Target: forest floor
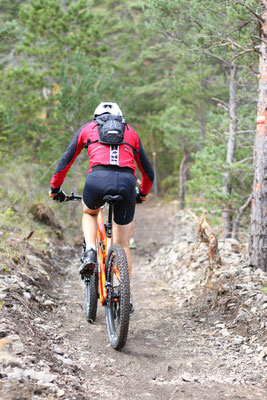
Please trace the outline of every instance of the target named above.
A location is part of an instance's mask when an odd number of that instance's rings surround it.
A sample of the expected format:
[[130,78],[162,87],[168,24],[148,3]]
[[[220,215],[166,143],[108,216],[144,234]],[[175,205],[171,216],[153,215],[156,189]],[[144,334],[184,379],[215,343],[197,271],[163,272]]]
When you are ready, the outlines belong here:
[[[199,296],[191,296],[197,285],[192,285],[180,294],[175,284],[170,284],[169,272],[158,264],[164,265],[164,256],[167,260],[175,233],[179,232],[176,240],[180,243],[190,236],[194,236],[196,227],[192,221],[177,216],[177,204],[173,203],[163,206],[152,202],[138,207],[136,214],[135,234],[137,249],[132,251],[133,265],[132,291],[135,311],[131,318],[128,339],[125,348],[120,351],[113,350],[109,344],[106,331],[104,308],[99,306],[96,324],[87,324],[84,315],[84,295],[83,284],[78,274],[79,256],[80,249],[54,244],[49,253],[42,255],[26,244],[22,258],[15,261],[18,274],[5,274],[1,279],[2,321],[0,328],[1,391],[0,396],[1,400],[74,400],[109,399],[118,400],[131,399],[216,400],[231,399],[266,400],[266,357],[264,343],[264,321],[251,320],[252,331],[243,328],[218,306],[209,311],[209,304],[213,303],[205,291],[198,289]],[[73,242],[80,242],[78,237]]]

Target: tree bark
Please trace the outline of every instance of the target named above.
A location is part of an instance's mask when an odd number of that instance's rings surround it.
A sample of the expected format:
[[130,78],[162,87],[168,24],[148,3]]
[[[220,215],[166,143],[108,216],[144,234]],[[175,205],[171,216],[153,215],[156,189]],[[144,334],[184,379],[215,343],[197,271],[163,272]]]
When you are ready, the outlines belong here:
[[266,271],[267,271],[267,43],[267,0],[261,0],[262,6],[262,16],[261,29],[261,39],[260,49],[261,53],[259,63],[259,92],[257,118],[257,126],[254,153],[254,175],[253,194],[251,218],[250,247],[250,254],[251,264]]
[[222,218],[223,236],[226,238],[231,237],[232,229],[232,212],[230,200],[232,190],[231,183],[231,173],[230,168],[235,158],[236,146],[237,117],[237,83],[236,81],[237,67],[235,64],[231,64],[230,69],[229,97],[229,118],[230,116],[229,133],[227,146],[227,150],[226,163],[227,169],[223,175],[223,184],[222,193],[225,198],[224,207],[222,211]]

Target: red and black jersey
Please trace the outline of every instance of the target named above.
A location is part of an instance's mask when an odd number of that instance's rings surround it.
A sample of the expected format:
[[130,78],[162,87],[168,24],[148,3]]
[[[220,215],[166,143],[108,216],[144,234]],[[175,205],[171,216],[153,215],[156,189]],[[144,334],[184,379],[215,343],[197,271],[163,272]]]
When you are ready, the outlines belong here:
[[89,172],[91,172],[93,167],[97,165],[101,165],[105,166],[110,165],[115,165],[119,167],[128,167],[135,171],[136,170],[135,161],[142,174],[141,190],[142,194],[147,195],[152,186],[154,178],[154,171],[142,146],[141,141],[137,133],[128,125],[126,125],[123,144],[117,145],[108,145],[98,142],[99,136],[97,125],[95,121],[92,121],[85,125],[76,133],[66,151],[57,166],[51,181],[51,188],[59,188],[62,184],[72,164],[83,148],[87,147],[90,160]]

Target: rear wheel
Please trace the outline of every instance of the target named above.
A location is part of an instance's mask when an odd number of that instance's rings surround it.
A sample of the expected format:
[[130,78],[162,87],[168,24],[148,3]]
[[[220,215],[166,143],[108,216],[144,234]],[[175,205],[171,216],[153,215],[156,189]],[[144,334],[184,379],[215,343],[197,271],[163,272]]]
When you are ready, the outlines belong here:
[[106,315],[106,320],[107,330],[110,342],[113,348],[117,350],[121,349],[125,345],[127,338],[129,326],[130,312],[130,286],[128,266],[126,255],[124,249],[119,245],[112,245],[109,250],[106,267],[107,302],[105,307]]
[[86,320],[91,323],[95,322],[96,318],[97,311],[98,291],[98,274],[97,267],[96,267],[94,272],[90,277],[86,277],[84,278],[85,288],[85,312]]

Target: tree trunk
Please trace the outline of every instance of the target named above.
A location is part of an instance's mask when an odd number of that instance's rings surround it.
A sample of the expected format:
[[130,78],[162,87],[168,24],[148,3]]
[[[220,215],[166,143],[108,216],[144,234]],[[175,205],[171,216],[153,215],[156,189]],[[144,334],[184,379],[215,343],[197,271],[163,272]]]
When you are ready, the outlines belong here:
[[241,219],[243,215],[246,210],[250,205],[252,200],[252,194],[251,194],[245,203],[237,210],[235,218],[233,222],[232,234],[232,238],[237,239],[238,232],[240,227]]
[[227,146],[227,150],[226,163],[227,169],[223,175],[223,186],[222,193],[225,198],[224,208],[222,211],[222,220],[223,234],[225,238],[231,237],[232,227],[232,215],[231,202],[230,200],[232,188],[231,185],[231,173],[230,168],[235,158],[236,144],[237,118],[237,84],[236,82],[237,66],[233,63],[230,68],[229,100],[229,118],[230,116],[229,133]]
[[185,196],[186,188],[185,184],[186,180],[186,164],[187,156],[185,150],[184,153],[183,158],[180,164],[179,177],[179,186],[180,190],[179,191],[179,199],[180,209],[183,209],[185,205]]
[[251,218],[250,251],[251,264],[266,271],[267,271],[267,47],[266,43],[267,37],[267,0],[262,0],[262,17],[264,21],[261,27],[261,53],[259,63],[259,93],[257,119],[257,128],[255,141],[254,158],[254,177],[253,194]]
[[153,163],[154,175],[155,173],[153,186],[154,190],[154,194],[157,199],[158,195],[158,187],[157,176],[157,172],[156,153],[155,135],[155,133],[152,133],[152,147]]

